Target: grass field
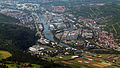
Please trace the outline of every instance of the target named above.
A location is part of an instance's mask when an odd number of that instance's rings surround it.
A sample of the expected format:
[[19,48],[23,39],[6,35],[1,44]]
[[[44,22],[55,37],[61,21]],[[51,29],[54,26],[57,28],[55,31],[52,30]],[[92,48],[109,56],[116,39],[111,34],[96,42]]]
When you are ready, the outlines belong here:
[[[7,51],[4,51],[0,50],[0,60],[4,59],[8,59],[7,58],[12,56],[12,54]],[[16,68],[20,67],[21,68],[25,68],[25,67],[14,63],[10,61],[4,61],[8,63],[9,64],[4,64],[9,67],[7,68]],[[31,64],[33,66],[29,68],[40,68],[40,65],[35,64]],[[24,64],[28,64],[30,63],[22,63]],[[0,63],[1,66],[3,64],[1,63]]]
[[34,64],[32,64],[32,67],[26,67],[15,64],[5,64],[9,67],[7,68],[19,68],[17,67],[22,68],[40,68],[40,65]]
[[0,60],[3,59],[5,59],[13,55],[7,51],[0,51]]

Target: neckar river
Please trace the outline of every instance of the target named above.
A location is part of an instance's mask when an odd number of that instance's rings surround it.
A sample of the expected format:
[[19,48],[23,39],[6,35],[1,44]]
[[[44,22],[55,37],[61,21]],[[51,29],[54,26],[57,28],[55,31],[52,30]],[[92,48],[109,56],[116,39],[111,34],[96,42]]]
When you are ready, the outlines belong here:
[[[39,13],[40,14],[38,14],[41,22],[42,22],[44,30],[43,29],[43,33],[46,39],[48,39],[48,40],[56,42],[54,39],[53,33],[51,31],[48,25],[45,20],[44,16],[43,15]],[[69,47],[69,46],[63,43],[60,43],[60,45],[67,47]]]
[[49,39],[50,41],[54,41],[54,37],[50,29],[49,28],[49,27],[46,22],[43,15],[39,14],[39,17],[43,25],[44,30],[43,31],[45,38]]

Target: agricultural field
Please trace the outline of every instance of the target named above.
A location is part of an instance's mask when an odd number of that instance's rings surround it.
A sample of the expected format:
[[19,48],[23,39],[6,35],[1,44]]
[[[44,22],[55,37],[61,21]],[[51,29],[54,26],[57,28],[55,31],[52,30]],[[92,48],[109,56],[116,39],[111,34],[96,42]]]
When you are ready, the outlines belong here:
[[[9,68],[19,68],[17,67],[23,68],[31,66],[29,67],[33,68],[40,68],[40,65],[27,63],[17,63],[9,61],[4,61],[4,64]],[[12,56],[12,54],[7,51],[2,51],[1,49],[0,54],[0,60],[5,59],[6,59]],[[3,63],[0,63],[1,66]]]
[[12,56],[12,54],[7,51],[0,51],[0,60],[3,59],[5,59]]
[[59,56],[51,57],[45,57],[41,59],[50,61],[52,60],[55,61],[63,61],[72,60],[72,58],[71,57],[73,56],[70,56],[58,55]]
[[120,66],[120,55],[118,54],[119,55],[115,54],[96,54],[90,53],[92,54],[85,53],[81,54],[84,56],[80,56],[76,58],[72,58],[72,56],[64,56],[64,55],[53,57],[49,57],[45,59],[47,59],[55,61],[57,63],[63,63],[71,66],[72,68],[72,66],[78,68],[84,68],[82,67],[87,68],[95,68],[93,67],[100,68],[119,68]]
[[[40,68],[40,65],[35,64],[31,64],[31,66],[26,66],[30,64],[28,63],[24,63],[25,66],[21,65],[15,64],[7,64],[5,65],[9,67],[7,68],[18,68],[18,67],[22,68],[26,68],[30,67],[31,68]],[[26,64],[27,65],[25,65],[25,64]]]
[[40,68],[42,66],[35,64],[26,63],[18,62],[6,61],[2,62],[4,63],[0,63],[0,66],[4,65],[9,68],[19,68],[17,67],[22,68],[29,68],[27,67],[34,68]]

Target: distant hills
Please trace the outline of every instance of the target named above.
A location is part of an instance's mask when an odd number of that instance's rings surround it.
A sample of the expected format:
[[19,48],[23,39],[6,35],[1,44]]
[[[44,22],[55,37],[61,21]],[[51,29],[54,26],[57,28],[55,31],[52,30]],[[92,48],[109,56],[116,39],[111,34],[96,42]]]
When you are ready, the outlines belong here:
[[[31,1],[44,2],[51,2],[64,1],[75,1],[88,2],[109,2],[113,1],[111,2],[116,1],[120,1],[118,0],[10,0],[13,1],[23,1],[27,2]],[[11,1],[9,0],[2,0],[5,1]]]

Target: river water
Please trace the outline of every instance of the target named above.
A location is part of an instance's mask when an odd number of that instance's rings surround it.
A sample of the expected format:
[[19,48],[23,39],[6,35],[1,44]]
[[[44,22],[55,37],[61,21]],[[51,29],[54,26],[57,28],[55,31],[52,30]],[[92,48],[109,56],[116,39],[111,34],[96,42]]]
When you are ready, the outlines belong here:
[[43,25],[44,30],[43,31],[45,38],[49,39],[50,41],[54,41],[54,37],[52,33],[49,28],[49,27],[45,21],[44,16],[40,14],[39,15],[40,19]]
[[[43,15],[39,13],[40,14],[38,14],[41,22],[42,22],[44,30],[43,31],[45,38],[51,41],[57,42],[54,40],[54,37],[47,23],[46,23]],[[60,45],[67,47],[69,47],[69,46],[63,43],[60,43]]]

